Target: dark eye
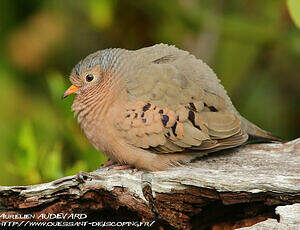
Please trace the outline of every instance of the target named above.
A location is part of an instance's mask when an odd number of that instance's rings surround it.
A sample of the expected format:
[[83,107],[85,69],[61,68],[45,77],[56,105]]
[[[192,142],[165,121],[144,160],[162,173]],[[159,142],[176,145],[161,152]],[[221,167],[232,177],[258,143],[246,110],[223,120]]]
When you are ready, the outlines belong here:
[[91,74],[87,74],[89,75],[85,75],[87,76],[85,77],[87,82],[91,82],[94,78],[95,77]]

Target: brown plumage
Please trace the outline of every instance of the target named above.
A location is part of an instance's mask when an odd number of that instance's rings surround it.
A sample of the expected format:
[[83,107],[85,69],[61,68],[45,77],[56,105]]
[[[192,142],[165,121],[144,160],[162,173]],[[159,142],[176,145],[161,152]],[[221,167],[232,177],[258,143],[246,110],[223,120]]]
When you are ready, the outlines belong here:
[[133,51],[121,49],[108,49],[91,54],[77,64],[71,73],[70,80],[73,85],[62,97],[65,97],[72,93],[77,93],[72,108],[87,137],[96,149],[109,156],[111,160],[121,164],[126,164],[152,171],[161,170],[187,162],[196,157],[219,150],[238,146],[247,141],[249,135],[255,136],[271,140],[281,141],[282,140],[259,128],[242,117],[233,106],[225,90],[212,70],[204,63],[187,52],[168,45],[161,44]]

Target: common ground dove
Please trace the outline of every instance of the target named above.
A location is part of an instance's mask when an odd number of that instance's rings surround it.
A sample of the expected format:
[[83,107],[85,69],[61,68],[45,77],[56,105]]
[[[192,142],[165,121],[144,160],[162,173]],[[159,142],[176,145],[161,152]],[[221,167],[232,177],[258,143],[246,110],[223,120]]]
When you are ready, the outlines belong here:
[[73,85],[64,93],[63,98],[73,93],[76,93],[72,109],[88,139],[96,149],[107,155],[114,162],[152,171],[163,170],[169,167],[176,166],[208,153],[241,145],[246,142],[249,136],[259,137],[269,140],[282,141],[281,139],[265,131],[243,118],[234,107],[224,88],[217,77],[208,65],[187,52],[166,44],[160,44],[133,51],[122,49],[107,49],[91,54],[77,64],[72,71],[70,80]]

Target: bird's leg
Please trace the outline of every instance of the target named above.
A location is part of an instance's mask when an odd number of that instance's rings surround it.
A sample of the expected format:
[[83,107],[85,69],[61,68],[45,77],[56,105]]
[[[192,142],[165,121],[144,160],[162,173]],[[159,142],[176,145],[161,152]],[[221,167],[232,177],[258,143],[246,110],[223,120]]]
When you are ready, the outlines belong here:
[[139,169],[130,165],[123,164],[125,165],[121,165],[115,166],[111,169],[119,170],[133,168],[133,174],[136,174],[134,173],[138,172]]
[[[125,164],[123,165],[117,165],[111,168],[112,169],[119,170],[133,168],[133,173],[135,173],[139,170],[138,168],[134,168],[134,167],[130,165]],[[101,168],[105,168],[111,166],[115,164],[116,164],[118,163],[112,160],[108,160],[108,161],[104,163],[99,167]]]
[[119,170],[131,168],[133,167],[131,165],[127,165],[126,164],[122,165],[115,166],[111,169]]
[[[139,169],[138,168],[134,168],[134,167],[130,165],[125,164],[123,165],[117,165],[111,168],[112,169],[119,170],[133,168],[133,173],[134,175],[137,171],[138,172]],[[108,161],[104,163],[99,167],[101,168],[105,168],[111,166],[115,164],[116,164],[118,163],[112,160],[108,160]]]
[[132,173],[134,174],[138,172],[140,170],[138,168],[134,168]]
[[116,164],[116,162],[112,160],[108,160],[108,161],[104,163],[99,167],[101,168],[105,168],[110,166]]

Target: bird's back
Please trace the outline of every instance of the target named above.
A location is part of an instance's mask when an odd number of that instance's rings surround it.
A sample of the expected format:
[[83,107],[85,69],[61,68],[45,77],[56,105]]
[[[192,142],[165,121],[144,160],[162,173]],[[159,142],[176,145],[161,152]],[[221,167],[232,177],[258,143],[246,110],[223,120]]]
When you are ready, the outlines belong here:
[[[252,136],[268,140],[283,141],[282,139],[268,132],[261,129],[240,115],[239,113],[233,105],[225,89],[221,84],[219,79],[210,67],[204,62],[188,52],[177,48],[175,46],[171,46],[164,44],[158,44],[153,46],[144,48],[137,50],[128,52],[130,62],[131,70],[135,72],[138,68],[142,73],[145,68],[147,72],[156,65],[169,65],[170,68],[174,68],[178,74],[180,76],[196,86],[190,90],[197,90],[198,87],[209,94],[216,95],[216,97],[220,99],[219,103],[222,103],[226,109],[237,115],[241,121],[241,128],[247,133]],[[131,87],[130,83],[136,84],[140,76],[135,73],[126,75],[128,84],[129,92]],[[140,80],[145,86],[148,80],[144,78]],[[177,95],[176,98],[179,99],[182,95]],[[153,78],[150,74],[148,78]],[[151,98],[147,99],[151,101]]]

